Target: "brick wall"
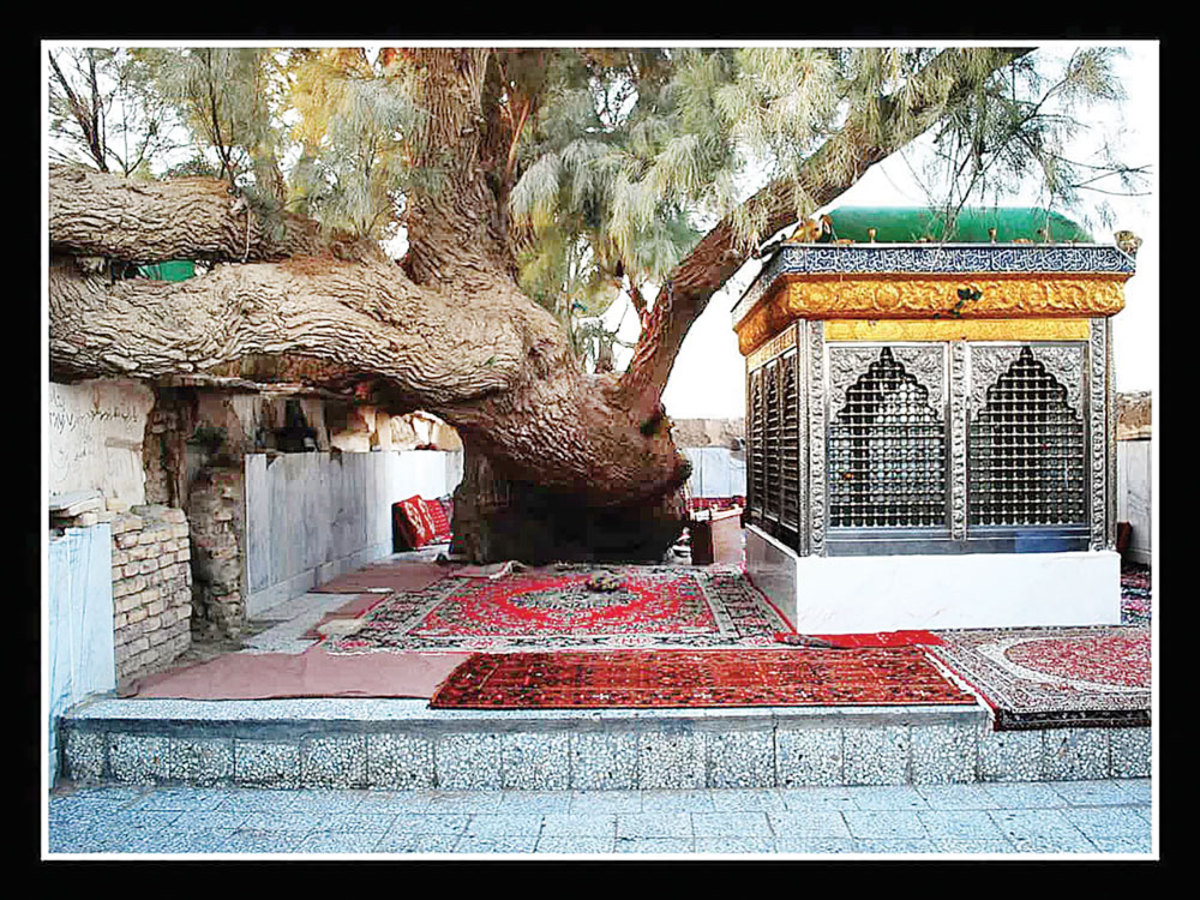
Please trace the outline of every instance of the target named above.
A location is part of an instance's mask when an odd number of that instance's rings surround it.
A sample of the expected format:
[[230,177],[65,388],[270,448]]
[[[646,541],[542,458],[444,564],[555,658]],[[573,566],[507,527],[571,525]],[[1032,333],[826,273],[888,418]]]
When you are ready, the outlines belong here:
[[242,540],[244,513],[244,473],[241,469],[203,468],[191,486],[187,500],[187,511],[192,524],[191,541],[195,548],[194,570],[195,580],[193,594],[195,626],[198,634],[208,637],[235,637],[244,629],[246,622],[246,605],[244,601]]
[[98,496],[84,504],[92,507],[73,516],[51,515],[52,527],[86,527],[108,522],[112,533],[111,564],[113,608],[113,634],[116,677],[118,684],[165,668],[191,646],[192,580],[190,565],[189,530],[184,510],[156,504],[132,506],[112,499],[103,500]]
[[188,527],[183,510],[159,505],[134,506],[128,512],[108,509],[113,537],[112,573],[113,581],[115,663],[118,683],[162,669],[190,647],[191,641],[190,624],[192,597]]

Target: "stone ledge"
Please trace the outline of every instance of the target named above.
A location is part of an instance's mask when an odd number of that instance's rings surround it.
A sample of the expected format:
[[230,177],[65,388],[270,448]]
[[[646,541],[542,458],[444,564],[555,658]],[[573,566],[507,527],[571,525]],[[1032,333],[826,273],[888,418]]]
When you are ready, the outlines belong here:
[[991,732],[984,708],[754,709],[723,710],[474,712],[429,710],[423,701],[370,700],[254,701],[148,701],[100,699],[64,716],[63,769],[71,778],[132,783],[226,783],[286,788],[335,787],[567,790],[790,787],[802,785],[913,784],[1146,777],[1149,772],[1149,729],[1063,729],[1027,732]]

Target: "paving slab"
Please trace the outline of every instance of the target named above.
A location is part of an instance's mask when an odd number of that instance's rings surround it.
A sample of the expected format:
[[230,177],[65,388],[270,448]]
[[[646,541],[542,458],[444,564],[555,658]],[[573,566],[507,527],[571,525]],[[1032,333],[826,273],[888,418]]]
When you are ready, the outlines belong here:
[[[775,791],[734,790],[567,792],[306,789],[200,788],[165,786],[91,788],[52,794],[46,812],[51,855],[121,854],[126,855],[352,856],[370,854],[428,857],[643,854],[653,856],[701,855],[757,857],[775,855],[993,856],[1074,854],[1143,857],[1153,856],[1149,782],[1106,781],[902,787],[798,788]],[[915,796],[925,805],[911,809]]]

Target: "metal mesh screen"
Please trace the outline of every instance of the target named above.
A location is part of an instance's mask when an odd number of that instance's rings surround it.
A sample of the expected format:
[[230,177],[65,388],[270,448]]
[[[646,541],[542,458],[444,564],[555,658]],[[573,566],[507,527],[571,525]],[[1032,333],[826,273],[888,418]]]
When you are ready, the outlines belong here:
[[917,382],[886,348],[847,391],[845,404],[830,423],[828,437],[830,524],[835,527],[904,527],[939,526],[946,522],[945,426],[943,420],[929,404],[928,390]]
[[969,488],[970,524],[977,525],[1075,524],[1085,522],[1085,443],[1083,419],[1066,402],[1066,388],[1050,374],[1025,346],[1015,361],[987,391],[986,404],[969,426]]

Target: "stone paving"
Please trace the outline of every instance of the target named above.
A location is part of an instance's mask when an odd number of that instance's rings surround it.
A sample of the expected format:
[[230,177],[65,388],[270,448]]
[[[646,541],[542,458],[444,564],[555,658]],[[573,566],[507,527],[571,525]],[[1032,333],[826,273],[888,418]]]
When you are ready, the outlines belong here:
[[1032,854],[1153,854],[1150,779],[1112,779],[1095,781],[739,789],[603,791],[397,791],[109,786],[56,790],[50,798],[47,817],[49,858],[78,854],[283,854],[554,855],[587,856],[618,854],[680,855],[945,854],[959,855]]

